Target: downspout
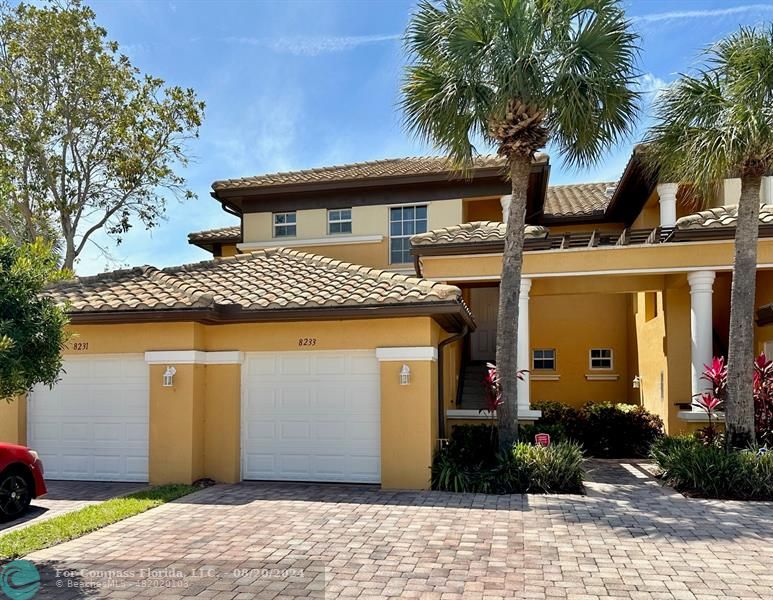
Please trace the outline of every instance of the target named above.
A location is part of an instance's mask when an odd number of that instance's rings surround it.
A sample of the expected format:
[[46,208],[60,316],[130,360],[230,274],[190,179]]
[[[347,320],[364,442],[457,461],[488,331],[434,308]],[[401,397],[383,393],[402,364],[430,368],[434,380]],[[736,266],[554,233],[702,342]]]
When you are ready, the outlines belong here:
[[210,196],[221,203],[221,208],[226,212],[240,218],[242,217],[241,211],[240,211],[231,203],[224,199],[218,197],[217,193],[213,191],[214,192],[210,192]]
[[469,333],[469,326],[465,324],[461,332],[442,341],[438,345],[438,424],[439,440],[446,439],[446,428],[444,398],[444,355],[443,351],[446,346],[462,339]]

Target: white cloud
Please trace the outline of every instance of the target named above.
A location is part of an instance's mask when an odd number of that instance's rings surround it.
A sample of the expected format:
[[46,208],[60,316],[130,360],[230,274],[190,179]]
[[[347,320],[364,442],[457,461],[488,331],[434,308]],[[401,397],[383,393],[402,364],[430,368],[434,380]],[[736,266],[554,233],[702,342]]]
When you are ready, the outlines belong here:
[[651,73],[644,73],[639,79],[639,88],[646,98],[651,100],[657,97],[657,96],[670,84],[663,79]]
[[632,17],[630,21],[647,23],[664,22],[687,19],[708,18],[716,18],[746,13],[763,12],[773,12],[773,5],[769,4],[752,4],[720,9],[674,11],[641,15]]
[[300,56],[316,56],[320,54],[347,51],[360,46],[398,40],[402,39],[402,34],[386,34],[382,35],[348,36],[314,36],[310,37],[296,36],[273,38],[235,37],[228,37],[224,40],[231,43],[266,47],[275,52]]

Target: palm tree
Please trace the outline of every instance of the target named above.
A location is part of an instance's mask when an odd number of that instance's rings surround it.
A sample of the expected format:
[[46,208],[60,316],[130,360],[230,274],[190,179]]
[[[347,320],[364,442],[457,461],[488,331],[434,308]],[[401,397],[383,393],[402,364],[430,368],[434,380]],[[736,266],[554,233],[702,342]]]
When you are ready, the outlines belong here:
[[656,106],[656,120],[648,136],[647,154],[653,167],[659,170],[659,179],[687,183],[699,200],[708,197],[725,178],[740,177],[742,189],[737,211],[734,272],[732,281],[727,390],[725,405],[727,440],[729,447],[742,447],[754,441],[753,368],[754,362],[754,309],[761,178],[773,165],[773,27],[741,29],[703,52],[704,64],[694,75],[683,75],[663,93]]
[[618,0],[445,0],[442,4],[422,0],[409,24],[405,40],[412,62],[405,71],[401,103],[407,128],[448,154],[452,164],[463,172],[469,169],[477,152],[475,143],[496,147],[498,154],[507,159],[512,195],[507,224],[500,289],[496,359],[501,379],[502,404],[498,410],[500,442],[504,450],[517,439],[517,327],[528,180],[533,156],[552,140],[570,166],[589,165],[632,127],[639,99],[635,87],[638,38],[631,30]]

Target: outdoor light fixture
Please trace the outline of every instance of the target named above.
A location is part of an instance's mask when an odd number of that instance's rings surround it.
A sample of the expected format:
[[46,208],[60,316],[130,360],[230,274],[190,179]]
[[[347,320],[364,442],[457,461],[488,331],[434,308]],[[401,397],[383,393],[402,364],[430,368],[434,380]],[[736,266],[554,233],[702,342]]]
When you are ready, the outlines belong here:
[[403,364],[400,370],[400,385],[408,385],[410,382],[410,375],[411,371],[409,366],[407,364]]
[[176,372],[176,368],[172,366],[168,366],[163,374],[163,387],[173,387],[173,379]]

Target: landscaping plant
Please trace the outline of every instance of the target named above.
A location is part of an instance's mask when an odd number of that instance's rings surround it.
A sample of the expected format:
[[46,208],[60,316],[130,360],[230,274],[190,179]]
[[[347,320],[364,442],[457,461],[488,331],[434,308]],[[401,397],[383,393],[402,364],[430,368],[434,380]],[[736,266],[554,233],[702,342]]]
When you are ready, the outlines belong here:
[[578,493],[582,492],[583,470],[582,466],[583,454],[579,445],[572,442],[559,442],[544,448],[524,443],[515,444],[509,452],[501,452],[491,445],[489,426],[456,426],[447,445],[436,455],[432,469],[432,489],[457,492],[505,494],[518,493]]
[[755,359],[754,372],[755,429],[758,443],[768,447],[773,446],[773,361],[767,359],[763,352]]
[[589,403],[578,409],[556,402],[536,402],[533,408],[542,411],[542,416],[532,425],[521,427],[525,439],[533,439],[536,433],[549,433],[554,441],[571,441],[581,444],[589,456],[611,458],[631,458],[647,456],[653,442],[663,436],[663,423],[660,418],[637,405],[604,403]]
[[689,495],[709,498],[751,500],[773,500],[773,453],[758,449],[743,450],[727,449],[718,445],[707,445],[693,435],[679,437],[665,437],[654,444],[651,455],[659,469],[663,480],[679,491]]

